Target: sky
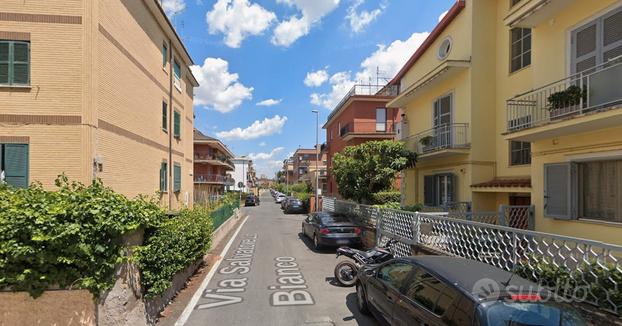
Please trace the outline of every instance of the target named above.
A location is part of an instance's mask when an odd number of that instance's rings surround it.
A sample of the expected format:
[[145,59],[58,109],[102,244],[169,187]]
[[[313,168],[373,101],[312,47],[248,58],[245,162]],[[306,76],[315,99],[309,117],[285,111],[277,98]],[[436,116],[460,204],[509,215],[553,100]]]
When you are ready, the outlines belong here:
[[311,148],[315,145],[316,129],[316,117],[312,110],[319,110],[319,143],[325,142],[325,131],[321,127],[332,110],[354,84],[384,84],[394,76],[429,34],[429,33],[456,0],[160,0],[196,64],[190,68],[201,85],[195,89],[194,107],[196,128],[208,135],[219,138],[238,156],[246,155],[254,160],[258,173],[271,177],[282,167],[282,161],[290,156],[298,147]]

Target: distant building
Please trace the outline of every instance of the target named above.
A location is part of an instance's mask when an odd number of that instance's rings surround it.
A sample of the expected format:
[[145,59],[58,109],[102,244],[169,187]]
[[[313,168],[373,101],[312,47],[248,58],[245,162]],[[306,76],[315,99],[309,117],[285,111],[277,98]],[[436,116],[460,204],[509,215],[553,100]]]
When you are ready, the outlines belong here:
[[226,145],[219,140],[215,138],[207,136],[195,129],[194,132],[194,198],[195,202],[207,202],[212,201],[225,192],[229,188],[234,186],[233,180],[226,172],[233,171],[235,167],[233,162],[234,154],[228,149]]
[[309,183],[314,189],[316,186],[316,173],[319,173],[320,188],[324,194],[327,189],[326,182],[327,170],[326,161],[327,157],[326,152],[320,149],[319,154],[319,161],[317,161],[318,153],[315,149],[307,149],[299,148],[292,156],[291,160],[293,167],[293,183]]
[[[234,165],[234,170],[229,173],[233,180],[234,185],[230,188],[234,191],[239,191],[248,192],[252,190],[256,187],[256,180],[255,169],[253,165],[253,161],[251,159],[244,157],[236,157],[232,161]],[[240,187],[240,183],[242,183],[243,187]]]

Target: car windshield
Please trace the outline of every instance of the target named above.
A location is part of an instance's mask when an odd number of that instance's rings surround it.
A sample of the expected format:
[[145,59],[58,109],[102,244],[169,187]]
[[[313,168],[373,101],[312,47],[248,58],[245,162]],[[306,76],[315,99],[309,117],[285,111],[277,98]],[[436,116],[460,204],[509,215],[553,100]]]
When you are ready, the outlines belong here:
[[566,305],[547,302],[516,302],[498,301],[485,309],[486,314],[487,325],[492,326],[572,326],[587,325],[577,311]]
[[345,223],[350,222],[349,218],[343,215],[329,214],[320,214],[319,216],[323,224],[341,223]]
[[293,200],[291,200],[291,204],[300,205],[302,204],[301,200],[295,199]]

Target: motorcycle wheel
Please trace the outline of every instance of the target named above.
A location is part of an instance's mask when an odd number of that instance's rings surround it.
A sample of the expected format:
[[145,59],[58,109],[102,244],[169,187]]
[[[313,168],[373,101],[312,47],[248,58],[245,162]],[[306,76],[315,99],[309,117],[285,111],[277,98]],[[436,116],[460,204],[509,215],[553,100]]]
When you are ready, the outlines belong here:
[[334,272],[334,276],[338,283],[346,287],[350,287],[355,285],[357,281],[357,276],[358,266],[352,262],[348,261],[342,261],[335,266]]

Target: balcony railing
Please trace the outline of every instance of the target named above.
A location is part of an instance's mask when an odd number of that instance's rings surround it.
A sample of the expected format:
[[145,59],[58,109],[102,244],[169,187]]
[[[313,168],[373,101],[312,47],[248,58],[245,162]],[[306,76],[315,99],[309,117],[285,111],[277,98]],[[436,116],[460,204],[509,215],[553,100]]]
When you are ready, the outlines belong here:
[[470,144],[468,140],[468,130],[469,124],[465,123],[456,123],[452,124],[445,124],[419,133],[406,139],[408,148],[420,154],[425,154],[446,149],[454,149],[469,148]]
[[[358,95],[364,95],[371,96],[375,95],[380,96],[397,96],[399,89],[397,85],[354,85],[346,95],[342,99],[335,108],[336,109],[341,107],[350,97]],[[333,110],[329,116],[327,120],[330,120],[333,116],[339,110]]]
[[619,56],[605,63],[534,90],[517,96],[507,101],[507,132],[514,132],[570,118],[587,113],[603,111],[614,107],[622,103],[622,87],[619,86],[622,79],[622,56]]
[[204,161],[211,160],[219,161],[223,163],[224,163],[233,167],[234,165],[232,161],[227,157],[222,155],[218,155],[205,153],[195,153],[194,158],[196,160],[206,160]]
[[389,134],[394,133],[394,125],[393,121],[378,122],[372,121],[360,121],[356,122],[350,122],[343,126],[340,130],[340,136],[345,137],[351,134],[372,134],[376,133],[381,134]]
[[234,181],[231,177],[223,175],[207,174],[199,174],[194,176],[194,182],[197,183],[212,183],[221,184],[225,185],[230,186],[234,185]]

